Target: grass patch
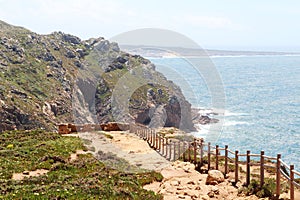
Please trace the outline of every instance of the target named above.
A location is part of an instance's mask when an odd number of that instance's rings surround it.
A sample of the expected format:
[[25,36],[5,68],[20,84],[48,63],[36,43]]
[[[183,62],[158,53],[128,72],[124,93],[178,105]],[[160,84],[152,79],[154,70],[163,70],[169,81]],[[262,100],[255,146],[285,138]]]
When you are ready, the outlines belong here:
[[105,133],[104,132],[104,136],[109,139],[113,139],[113,136],[109,134]]
[[239,190],[240,195],[242,193],[246,195],[255,195],[259,197],[260,198],[273,197],[275,193],[276,189],[276,184],[275,179],[271,178],[267,178],[265,179],[265,183],[261,188],[258,180],[252,179],[248,187],[244,187],[240,189]]
[[[1,143],[0,148],[0,199],[162,199],[162,196],[153,194],[154,192],[144,190],[142,186],[153,181],[161,181],[162,178],[160,174],[155,172],[148,172],[126,173],[109,167],[95,158],[91,154],[79,155],[76,161],[70,162],[69,159],[70,154],[78,149],[85,149],[81,140],[75,137],[63,137],[56,133],[51,133],[39,130],[34,131],[15,131],[0,133],[0,139]],[[51,170],[46,175],[27,178],[21,181],[15,181],[11,179],[13,173],[34,170],[44,168]]]

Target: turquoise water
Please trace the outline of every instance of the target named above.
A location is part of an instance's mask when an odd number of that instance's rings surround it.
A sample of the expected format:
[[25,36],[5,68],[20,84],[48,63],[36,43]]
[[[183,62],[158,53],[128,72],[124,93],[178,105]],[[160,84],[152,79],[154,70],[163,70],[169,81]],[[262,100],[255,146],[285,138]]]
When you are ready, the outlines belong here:
[[[300,164],[300,56],[241,56],[239,57],[217,57],[211,58],[212,62],[217,69],[222,80],[226,97],[225,112],[223,127],[220,132],[220,136],[216,143],[221,146],[228,145],[231,150],[238,150],[242,152],[249,150],[254,153],[258,153],[263,149],[267,155],[276,157],[277,153],[281,153],[284,160],[289,164],[295,164],[299,170]],[[156,58],[150,60],[157,65],[157,70],[161,72],[170,79],[180,86],[184,94],[194,107],[199,107],[207,109],[213,109],[212,100],[209,89],[206,85],[204,80],[193,68],[186,60],[179,58]],[[202,126],[200,131],[194,134],[205,138],[210,132],[208,126]]]

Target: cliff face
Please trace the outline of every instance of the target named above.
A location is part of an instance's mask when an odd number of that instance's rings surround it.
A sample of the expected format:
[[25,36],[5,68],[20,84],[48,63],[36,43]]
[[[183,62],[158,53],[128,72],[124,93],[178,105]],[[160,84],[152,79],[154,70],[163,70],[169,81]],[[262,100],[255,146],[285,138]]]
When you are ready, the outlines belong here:
[[82,41],[77,37],[59,32],[46,35],[39,35],[23,28],[12,26],[0,21],[0,130],[43,128],[53,130],[56,124],[66,122],[87,123],[91,122],[100,123],[112,121],[139,122],[153,127],[162,126],[173,126],[191,130],[193,126],[191,118],[191,106],[185,99],[178,87],[171,82],[167,81],[163,75],[155,71],[155,66],[148,60],[136,55],[131,55],[121,51],[116,43],[111,43],[101,38]]

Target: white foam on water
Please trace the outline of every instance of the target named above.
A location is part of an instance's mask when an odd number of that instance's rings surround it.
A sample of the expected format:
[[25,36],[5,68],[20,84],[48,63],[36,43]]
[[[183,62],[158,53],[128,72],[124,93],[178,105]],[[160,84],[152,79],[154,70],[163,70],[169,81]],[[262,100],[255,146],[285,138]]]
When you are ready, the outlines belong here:
[[224,115],[227,116],[246,116],[250,114],[244,113],[240,113],[230,112],[229,110],[225,110],[225,111]]
[[191,132],[192,135],[199,138],[206,138],[206,137],[208,134],[209,133],[210,125],[207,125],[195,124],[195,128],[198,130],[194,132]]
[[230,126],[245,125],[251,125],[251,123],[243,121],[225,121],[223,125],[224,126]]

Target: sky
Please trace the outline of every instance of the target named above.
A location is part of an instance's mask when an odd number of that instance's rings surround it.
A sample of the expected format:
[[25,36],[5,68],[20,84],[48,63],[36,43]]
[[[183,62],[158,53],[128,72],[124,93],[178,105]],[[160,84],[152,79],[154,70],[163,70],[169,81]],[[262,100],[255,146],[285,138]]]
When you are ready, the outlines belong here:
[[300,51],[300,1],[296,0],[246,0],[170,0],[153,0],[149,1],[133,0],[113,0],[109,1],[101,0],[0,0],[0,19],[11,24],[25,27],[35,32],[42,34],[48,34],[55,31],[60,31],[78,36],[83,39],[102,36],[108,39],[114,36],[124,32],[142,28],[158,28],[172,30],[184,35],[195,41],[199,45],[204,48],[211,49],[245,50],[278,51]]

